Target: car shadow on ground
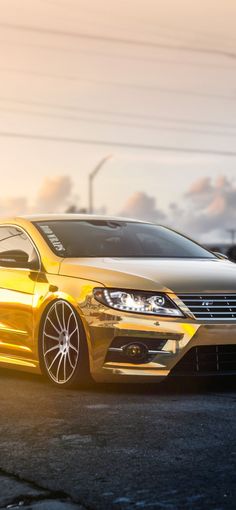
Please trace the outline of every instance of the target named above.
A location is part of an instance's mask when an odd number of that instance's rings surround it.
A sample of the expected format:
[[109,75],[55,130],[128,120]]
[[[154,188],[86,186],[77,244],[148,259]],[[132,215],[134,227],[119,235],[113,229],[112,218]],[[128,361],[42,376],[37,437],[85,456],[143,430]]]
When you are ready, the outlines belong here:
[[236,389],[236,376],[230,376],[188,377],[168,377],[165,381],[158,383],[96,383],[78,389],[66,390],[62,388],[58,388],[50,383],[42,376],[25,372],[1,368],[0,371],[0,381],[5,383],[6,388],[8,380],[10,385],[15,384],[20,381],[24,382],[28,382],[31,388],[40,386],[46,390],[52,388],[60,393],[64,391],[68,392],[76,392],[86,391],[90,393],[94,392],[95,394],[104,393],[130,394],[139,395],[143,394],[170,395],[179,395],[204,394],[217,392],[224,393],[235,393]]

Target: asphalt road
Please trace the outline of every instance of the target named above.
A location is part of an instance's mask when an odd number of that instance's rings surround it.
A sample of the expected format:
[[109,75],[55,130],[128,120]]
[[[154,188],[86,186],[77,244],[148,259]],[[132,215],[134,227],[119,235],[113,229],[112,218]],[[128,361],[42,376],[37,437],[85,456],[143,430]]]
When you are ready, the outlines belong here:
[[95,510],[184,509],[236,509],[236,380],[213,382],[170,381],[167,385],[120,386],[97,386],[89,390],[77,391],[60,390],[51,386],[38,376],[24,375],[12,371],[0,370],[0,509],[12,504],[14,508],[60,509],[75,508]]

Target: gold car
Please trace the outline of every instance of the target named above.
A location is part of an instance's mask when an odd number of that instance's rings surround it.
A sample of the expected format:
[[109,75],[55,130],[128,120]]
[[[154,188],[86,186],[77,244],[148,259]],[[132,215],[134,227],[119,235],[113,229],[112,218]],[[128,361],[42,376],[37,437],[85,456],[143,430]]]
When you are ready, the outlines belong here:
[[231,374],[236,372],[236,266],[174,231],[154,224],[132,220],[84,215],[44,215],[35,217],[14,218],[0,221],[0,362],[2,366],[45,374],[49,380],[61,387],[71,387],[92,379],[96,381],[161,381],[169,375]]

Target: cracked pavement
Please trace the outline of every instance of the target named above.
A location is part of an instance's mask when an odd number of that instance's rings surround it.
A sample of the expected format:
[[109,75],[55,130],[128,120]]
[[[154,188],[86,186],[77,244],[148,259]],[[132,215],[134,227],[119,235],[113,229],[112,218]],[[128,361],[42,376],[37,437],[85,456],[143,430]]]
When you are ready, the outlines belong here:
[[51,386],[40,377],[0,369],[0,509],[13,508],[40,510],[62,509],[99,510],[179,509],[210,510],[232,509],[236,507],[236,379],[209,381],[171,380],[163,385],[98,385],[88,390],[75,391],[63,390]]

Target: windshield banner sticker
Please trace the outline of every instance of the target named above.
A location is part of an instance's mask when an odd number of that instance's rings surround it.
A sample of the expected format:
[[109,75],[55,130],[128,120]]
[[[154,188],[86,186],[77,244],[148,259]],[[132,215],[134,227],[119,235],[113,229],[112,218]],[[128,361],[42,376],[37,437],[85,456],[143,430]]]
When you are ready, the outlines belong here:
[[48,225],[41,225],[41,228],[44,233],[47,237],[51,244],[52,244],[56,251],[60,252],[65,251],[65,249],[63,245],[56,235],[55,235],[51,229]]

